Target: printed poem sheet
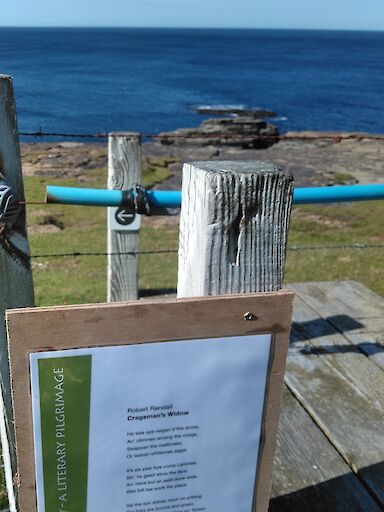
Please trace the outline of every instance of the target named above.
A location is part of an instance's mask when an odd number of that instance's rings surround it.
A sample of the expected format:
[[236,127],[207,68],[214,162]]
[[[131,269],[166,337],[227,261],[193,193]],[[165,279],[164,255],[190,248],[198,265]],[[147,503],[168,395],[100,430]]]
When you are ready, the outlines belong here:
[[270,334],[237,337],[165,342],[35,353],[30,356],[38,512],[160,512],[250,512],[252,508],[271,343]]

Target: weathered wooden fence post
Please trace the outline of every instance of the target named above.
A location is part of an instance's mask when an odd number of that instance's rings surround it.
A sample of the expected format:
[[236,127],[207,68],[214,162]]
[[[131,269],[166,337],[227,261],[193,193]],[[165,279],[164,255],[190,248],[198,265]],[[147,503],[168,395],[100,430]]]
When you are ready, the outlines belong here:
[[[4,316],[5,309],[28,306],[33,306],[34,302],[32,275],[30,265],[24,206],[22,206],[11,224],[0,220],[0,369],[1,391],[0,432],[10,510],[16,510],[13,477],[16,473],[16,459],[11,400],[7,343]],[[15,195],[20,201],[24,200],[24,195],[18,134],[12,80],[9,76],[0,75],[0,180],[4,186],[10,187]]]
[[271,164],[260,162],[196,162],[185,164],[183,170],[182,201],[180,232],[178,287],[178,297],[279,290],[282,286],[286,246],[293,190],[293,179],[290,174]]
[[[129,300],[136,300],[138,296],[139,230],[141,219],[123,208],[108,208],[108,278],[107,294],[109,302]],[[141,182],[141,141],[139,133],[111,133],[109,137],[108,162],[108,189],[128,189]]]
[[[282,288],[287,238],[293,192],[293,178],[291,174],[271,164],[260,162],[225,162],[195,162],[185,164],[183,170],[182,200],[180,232],[178,287],[178,297],[227,294],[264,291],[276,291]],[[268,508],[269,494],[254,496],[254,510],[265,512]],[[272,470],[272,459],[265,462],[262,469],[267,488]],[[270,447],[273,453],[277,425],[269,428]]]

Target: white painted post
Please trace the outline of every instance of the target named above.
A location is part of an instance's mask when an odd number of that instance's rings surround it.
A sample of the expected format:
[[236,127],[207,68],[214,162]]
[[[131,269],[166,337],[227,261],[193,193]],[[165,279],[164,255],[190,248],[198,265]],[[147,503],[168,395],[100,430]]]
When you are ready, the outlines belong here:
[[[228,294],[264,291],[276,291],[282,288],[288,229],[293,192],[293,179],[290,174],[270,164],[259,162],[227,162],[197,162],[185,164],[183,170],[182,202],[180,228],[178,289],[178,297]],[[261,512],[268,511],[269,492],[255,496],[254,509]],[[272,458],[262,467],[266,475],[272,475]],[[269,434],[273,440],[277,433],[269,428]],[[274,442],[270,444],[272,452]]]
[[278,290],[282,288],[287,238],[293,190],[293,179],[291,174],[271,164],[260,162],[243,162],[197,162],[185,164],[183,170],[182,201],[180,228],[178,291],[178,297],[211,295]]
[[[117,301],[134,300],[138,299],[138,261],[140,217],[136,215],[135,220],[129,211],[123,208],[108,208],[108,278],[107,293],[109,302]],[[139,133],[110,133],[109,138],[108,169],[108,189],[129,189],[141,182],[141,141]]]
[[[29,248],[27,236],[25,217],[25,207],[20,207],[20,211],[14,224],[8,229],[3,230],[0,236],[0,376],[1,385],[0,431],[8,497],[11,511],[16,511],[16,505],[14,483],[14,477],[16,473],[16,456],[12,414],[7,342],[4,315],[5,309],[34,305],[32,274],[29,261]],[[20,200],[24,200],[24,195],[18,134],[12,80],[9,76],[0,75],[0,180],[11,188]]]

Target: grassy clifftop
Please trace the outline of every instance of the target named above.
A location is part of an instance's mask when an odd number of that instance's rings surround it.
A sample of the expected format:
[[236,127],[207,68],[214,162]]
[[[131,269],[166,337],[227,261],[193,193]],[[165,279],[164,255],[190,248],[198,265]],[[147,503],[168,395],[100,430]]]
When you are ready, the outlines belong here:
[[[379,293],[384,294],[384,272],[382,263],[384,238],[381,221],[384,217],[384,201],[364,203],[295,207],[292,216],[286,272],[286,282],[349,279],[360,281]],[[28,206],[29,237],[31,246],[37,305],[47,305],[106,301],[106,269],[107,259],[105,255],[74,256],[59,257],[47,255],[70,253],[106,253],[106,208],[55,205]],[[105,187],[107,177],[106,164],[106,147],[96,146],[97,154],[93,155],[86,145],[75,145],[70,152],[74,160],[60,169],[60,157],[49,157],[57,148],[38,152],[34,146],[35,170],[31,172],[31,151],[24,155],[27,172],[25,178],[26,198],[30,201],[43,200],[46,184],[93,187]],[[177,252],[168,252],[163,254],[143,254],[140,258],[140,290],[145,295],[175,290],[177,280]],[[178,250],[178,218],[153,217],[144,219],[141,235],[140,251]],[[164,182],[179,186],[180,176],[174,169],[179,168],[180,155],[155,155],[151,156],[145,155],[143,162],[143,182],[147,187]],[[342,178],[348,181],[354,170],[349,169]],[[307,184],[311,184],[309,171],[306,175]],[[359,243],[361,248],[349,247]],[[317,185],[319,173],[315,173]],[[367,245],[376,247],[362,248]]]

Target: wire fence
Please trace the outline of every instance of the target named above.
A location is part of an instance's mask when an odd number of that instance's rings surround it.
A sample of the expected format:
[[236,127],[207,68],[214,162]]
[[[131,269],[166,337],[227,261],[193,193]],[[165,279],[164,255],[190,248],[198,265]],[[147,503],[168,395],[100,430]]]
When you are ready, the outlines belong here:
[[[291,133],[271,135],[253,134],[246,135],[238,133],[198,133],[186,135],[169,132],[161,133],[128,132],[135,133],[143,139],[165,142],[173,140],[213,139],[238,140],[257,140],[269,142],[288,141],[308,141],[325,140],[337,143],[347,140],[364,141],[362,140],[384,141],[384,134],[348,133]],[[176,254],[179,250],[175,248],[142,251],[118,252],[78,251],[59,253],[36,254],[29,256],[29,260],[56,258],[99,257],[118,256],[160,255],[169,254]],[[290,252],[318,251],[331,250],[357,250],[384,249],[384,244],[350,243],[352,244],[342,244],[307,246],[291,245],[286,249]],[[109,133],[105,132],[89,133],[75,133],[45,132],[41,130],[34,132],[20,132],[19,135],[32,138],[56,137],[76,139],[92,139],[105,140],[110,137],[121,136],[121,133]],[[20,204],[29,205],[47,205],[47,202],[33,201],[24,201]]]
[[[48,258],[82,257],[115,256],[130,256],[149,255],[172,254],[176,254],[179,250],[174,248],[171,249],[165,249],[142,251],[118,252],[81,252],[77,251],[62,253],[34,254],[30,256],[31,259]],[[369,249],[384,249],[384,244],[371,244],[355,243],[353,244],[341,244],[327,245],[305,246],[295,246],[297,245],[288,246],[287,250],[296,252],[305,251],[333,250],[356,249],[360,250]]]
[[[271,135],[255,134],[233,133],[196,133],[187,135],[174,133],[170,132],[166,133],[155,133],[135,132],[144,139],[151,139],[166,142],[174,139],[181,140],[206,139],[241,140],[257,140],[269,142],[296,140],[308,141],[315,140],[328,140],[337,143],[346,140],[354,140],[358,141],[367,140],[384,140],[384,134],[346,133],[292,133]],[[104,132],[92,133],[69,133],[47,132],[40,131],[36,132],[19,132],[20,136],[35,138],[54,137],[59,137],[77,139],[107,139],[108,137],[121,136],[121,134],[117,134]]]

